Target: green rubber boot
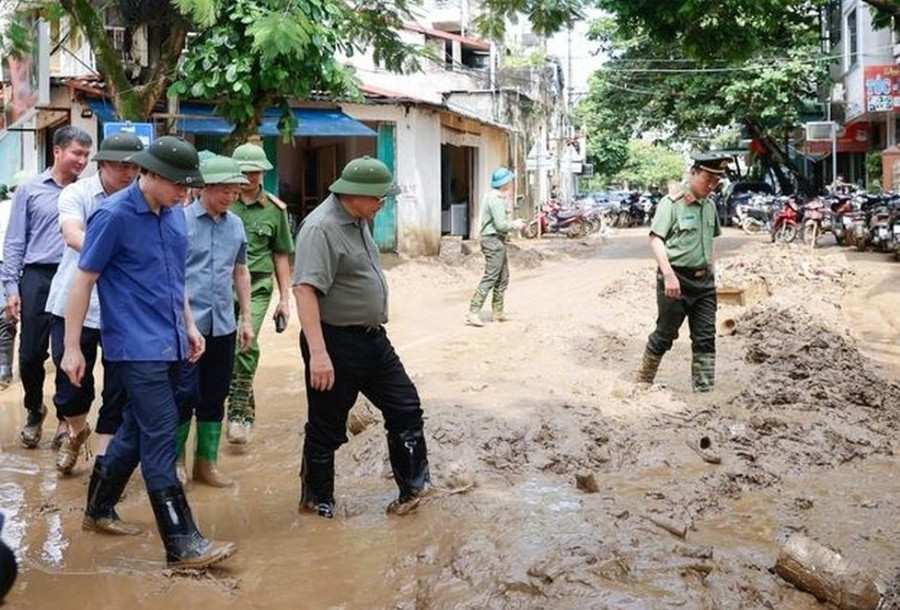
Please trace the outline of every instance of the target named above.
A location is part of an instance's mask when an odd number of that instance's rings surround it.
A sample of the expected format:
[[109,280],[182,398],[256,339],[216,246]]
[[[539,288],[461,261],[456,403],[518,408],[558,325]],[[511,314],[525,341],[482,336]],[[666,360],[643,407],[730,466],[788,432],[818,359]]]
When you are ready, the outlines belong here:
[[192,422],[189,420],[178,426],[176,436],[177,448],[176,471],[176,476],[181,484],[185,485],[187,481],[187,477],[185,464],[186,444]]
[[713,391],[715,384],[715,369],[716,353],[694,353],[692,357],[692,363],[691,370],[693,391],[699,393]]
[[222,432],[222,423],[218,421],[214,422],[208,422],[197,420],[197,443],[193,469],[193,480],[215,487],[230,487],[234,482],[219,471],[217,465],[218,449]]

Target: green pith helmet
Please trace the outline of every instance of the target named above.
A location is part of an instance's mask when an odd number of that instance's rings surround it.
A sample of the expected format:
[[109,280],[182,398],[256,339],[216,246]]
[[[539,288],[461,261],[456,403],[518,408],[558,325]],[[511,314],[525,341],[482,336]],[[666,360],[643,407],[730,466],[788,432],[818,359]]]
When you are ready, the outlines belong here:
[[250,183],[241,171],[237,162],[231,158],[219,155],[214,155],[201,162],[200,169],[205,185],[222,184],[247,184]]
[[379,198],[400,193],[399,189],[393,180],[392,173],[382,161],[365,156],[350,161],[343,170],[339,179],[330,186],[329,190],[336,194],[360,195]]
[[93,156],[93,161],[115,161],[120,162],[125,161],[132,155],[143,150],[144,147],[142,142],[137,136],[128,133],[120,132],[107,137],[103,140],[100,145],[97,153]]
[[238,162],[242,172],[250,172],[265,171],[273,169],[273,165],[269,161],[266,156],[264,149],[257,145],[250,143],[246,143],[237,147],[234,151],[231,158]]
[[176,184],[194,187],[203,186],[203,179],[199,169],[199,156],[193,145],[180,138],[173,136],[162,136],[154,141],[148,148],[131,156],[127,160]]

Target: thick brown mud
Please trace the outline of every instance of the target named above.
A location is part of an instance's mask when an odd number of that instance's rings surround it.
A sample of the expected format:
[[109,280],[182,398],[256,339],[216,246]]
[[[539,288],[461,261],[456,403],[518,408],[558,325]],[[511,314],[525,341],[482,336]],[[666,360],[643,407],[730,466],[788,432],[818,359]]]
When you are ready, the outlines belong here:
[[[236,541],[241,550],[230,562],[197,575],[168,572],[141,479],[135,475],[118,512],[146,529],[138,538],[116,539],[80,531],[89,462],[81,461],[76,477],[57,478],[47,437],[34,452],[18,447],[22,392],[15,386],[0,393],[0,507],[9,517],[5,536],[24,566],[6,607],[29,609],[57,607],[362,608],[586,608],[797,609],[822,607],[813,597],[786,584],[772,571],[780,544],[798,531],[839,551],[877,576],[887,594],[885,608],[898,607],[894,587],[900,583],[900,480],[894,448],[898,430],[900,343],[896,322],[900,266],[881,255],[777,245],[728,233],[726,243],[745,245],[722,256],[719,282],[736,286],[765,281],[773,294],[745,306],[720,305],[720,319],[734,319],[734,332],[718,337],[718,390],[706,396],[690,393],[688,330],[665,357],[655,386],[642,388],[630,380],[655,319],[654,274],[644,231],[623,231],[609,239],[518,241],[511,250],[512,282],[507,298],[510,322],[464,327],[465,307],[481,273],[482,256],[448,252],[433,260],[389,260],[392,315],[389,333],[422,397],[436,493],[413,515],[392,518],[383,511],[395,494],[380,415],[362,399],[353,412],[348,443],[337,455],[337,519],[327,520],[297,512],[299,454],[305,410],[295,317],[283,336],[266,329],[257,388],[258,422],[252,442],[242,453],[224,447],[220,467],[238,482],[226,491],[190,484],[187,492],[201,527],[209,536]],[[711,464],[698,449],[701,442],[719,461]]]

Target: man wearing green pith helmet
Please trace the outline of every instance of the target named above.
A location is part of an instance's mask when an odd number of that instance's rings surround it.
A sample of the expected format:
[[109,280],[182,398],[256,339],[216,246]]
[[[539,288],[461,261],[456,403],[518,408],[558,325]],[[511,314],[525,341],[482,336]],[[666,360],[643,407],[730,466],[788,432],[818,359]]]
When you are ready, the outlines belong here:
[[[289,318],[291,285],[290,256],[293,252],[293,244],[285,204],[276,197],[264,190],[262,184],[264,172],[273,168],[262,147],[252,143],[246,143],[236,148],[232,156],[249,182],[241,187],[241,196],[231,209],[243,222],[247,239],[247,264],[251,277],[251,308],[254,339],[248,350],[236,350],[234,368],[229,391],[227,440],[234,444],[247,444],[255,418],[255,402],[253,382],[259,359],[258,337],[272,296],[275,282],[278,286],[279,298],[274,315],[275,319],[282,318],[285,324]],[[236,303],[237,317],[240,317],[240,307]]]

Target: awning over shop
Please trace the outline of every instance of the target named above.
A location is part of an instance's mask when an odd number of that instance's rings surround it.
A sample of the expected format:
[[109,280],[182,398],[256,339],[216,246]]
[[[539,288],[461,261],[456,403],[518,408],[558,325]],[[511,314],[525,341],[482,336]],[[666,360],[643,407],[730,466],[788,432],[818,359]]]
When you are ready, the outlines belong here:
[[[294,131],[294,136],[354,136],[373,137],[377,135],[376,131],[336,109],[304,108],[292,108],[296,124]],[[191,133],[205,135],[227,135],[233,131],[233,124],[213,114],[213,106],[204,104],[181,104],[180,113],[176,119],[175,128],[178,133]],[[263,136],[276,136],[281,135],[277,125],[282,112],[277,108],[269,108],[264,112],[258,133]]]
[[[374,137],[378,134],[369,127],[336,109],[308,108],[294,108],[292,111],[297,123],[294,130],[295,136],[351,136]],[[182,103],[175,121],[175,129],[177,133],[191,133],[201,135],[229,135],[233,130],[233,124],[214,114],[214,106],[206,104]],[[275,107],[265,110],[258,134],[264,136],[276,136],[281,135],[277,125],[282,112]],[[88,99],[87,104],[102,122],[117,121],[112,105],[105,99]]]

